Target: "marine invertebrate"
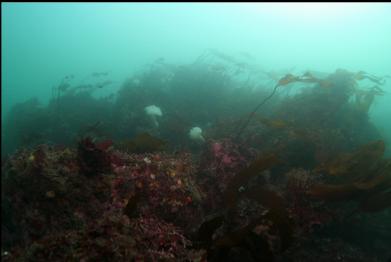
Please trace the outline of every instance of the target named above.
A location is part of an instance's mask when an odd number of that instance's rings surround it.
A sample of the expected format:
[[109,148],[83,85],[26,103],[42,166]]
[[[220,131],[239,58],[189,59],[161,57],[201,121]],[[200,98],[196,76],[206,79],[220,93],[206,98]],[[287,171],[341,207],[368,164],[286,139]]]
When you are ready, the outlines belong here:
[[159,122],[157,121],[157,117],[161,117],[163,115],[161,109],[155,105],[149,105],[144,108],[145,113],[149,116],[156,128],[157,127],[159,126]]
[[198,127],[194,127],[190,129],[189,134],[190,139],[192,139],[194,141],[201,142],[205,142],[205,139],[202,134],[202,130],[201,128],[197,126]]

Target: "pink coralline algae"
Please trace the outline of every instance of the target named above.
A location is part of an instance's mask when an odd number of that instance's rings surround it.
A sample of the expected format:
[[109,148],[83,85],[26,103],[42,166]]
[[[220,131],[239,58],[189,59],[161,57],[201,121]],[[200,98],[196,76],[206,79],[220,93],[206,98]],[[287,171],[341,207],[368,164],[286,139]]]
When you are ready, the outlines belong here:
[[302,169],[294,169],[286,174],[288,181],[286,186],[286,190],[284,190],[287,199],[290,199],[288,210],[291,216],[296,223],[296,230],[298,234],[308,234],[314,231],[314,229],[326,225],[332,221],[337,215],[335,210],[330,210],[324,203],[311,200],[307,194],[307,190],[315,183],[320,180],[320,176],[318,174]]
[[256,155],[255,151],[241,146],[228,139],[224,140],[211,142],[201,156],[201,161],[199,167],[199,171],[200,175],[196,178],[206,196],[205,207],[208,209],[212,210],[221,205],[222,195],[228,184],[235,174],[248,165],[248,164]]
[[[299,254],[295,251],[309,239],[322,231],[326,230],[342,217],[350,217],[353,210],[331,207],[330,203],[311,198],[307,191],[315,185],[324,182],[325,178],[316,170],[292,169],[278,173],[272,168],[275,163],[274,156],[257,156],[256,151],[237,144],[229,140],[212,141],[201,154],[200,162],[195,161],[194,156],[188,153],[157,153],[131,154],[112,149],[111,141],[95,142],[90,139],[81,140],[78,149],[58,148],[43,145],[31,150],[23,150],[12,156],[3,166],[2,183],[2,209],[6,210],[2,216],[5,220],[2,237],[7,253],[3,261],[138,261],[231,261],[231,254],[238,252],[242,258],[251,253],[252,259],[258,258],[267,261],[284,261]],[[102,162],[94,166],[95,161]]]
[[150,155],[129,155],[124,157],[125,165],[115,169],[116,177],[113,181],[112,186],[112,200],[114,205],[121,207],[132,205],[142,214],[147,215],[157,215],[162,218],[189,229],[189,221],[193,221],[200,216],[196,201],[201,201],[201,194],[192,180],[192,176],[194,171],[190,162],[190,156],[185,154],[179,158],[175,159],[167,155]]
[[188,239],[185,238],[183,234],[178,228],[155,217],[140,217],[133,221],[131,226],[134,230],[135,235],[139,238],[136,242],[139,250],[145,250],[147,255],[144,255],[144,259],[148,257],[152,261],[160,261],[165,259],[169,259],[173,260],[178,259],[183,259],[187,257],[187,252],[186,248],[190,247],[191,243]]

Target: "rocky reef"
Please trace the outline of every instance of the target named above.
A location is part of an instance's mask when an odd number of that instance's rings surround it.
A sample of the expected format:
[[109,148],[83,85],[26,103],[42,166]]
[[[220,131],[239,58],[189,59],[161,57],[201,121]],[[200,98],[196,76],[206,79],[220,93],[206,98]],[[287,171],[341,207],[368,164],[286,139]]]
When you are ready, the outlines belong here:
[[[47,107],[40,107],[35,99],[18,106],[10,113],[8,131],[12,133],[8,141],[7,155],[2,156],[2,261],[322,261],[387,261],[391,256],[389,245],[391,241],[391,159],[384,156],[386,145],[367,115],[375,97],[382,94],[381,86],[385,80],[364,72],[337,71],[321,77],[309,71],[301,75],[290,73],[277,77],[219,52],[210,50],[191,65],[177,66],[161,63],[127,81],[118,93],[115,101],[94,98],[84,87],[61,87]],[[162,110],[158,125],[150,122],[144,111],[145,106],[157,104]],[[203,139],[196,142],[188,137],[190,127],[202,126]],[[256,89],[253,84],[263,78],[273,79],[274,89]],[[373,83],[374,87],[363,89],[359,84],[361,80]],[[87,119],[92,123],[87,127],[81,125]],[[301,90],[290,96],[293,87]]]

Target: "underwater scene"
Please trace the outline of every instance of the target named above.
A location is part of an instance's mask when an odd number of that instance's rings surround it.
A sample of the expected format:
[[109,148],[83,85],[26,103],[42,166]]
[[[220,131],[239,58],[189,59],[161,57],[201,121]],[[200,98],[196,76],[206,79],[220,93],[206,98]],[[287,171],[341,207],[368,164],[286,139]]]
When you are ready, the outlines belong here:
[[2,261],[220,261],[331,262],[336,261],[391,262],[391,3],[50,3],[2,3],[2,42],[1,255]]

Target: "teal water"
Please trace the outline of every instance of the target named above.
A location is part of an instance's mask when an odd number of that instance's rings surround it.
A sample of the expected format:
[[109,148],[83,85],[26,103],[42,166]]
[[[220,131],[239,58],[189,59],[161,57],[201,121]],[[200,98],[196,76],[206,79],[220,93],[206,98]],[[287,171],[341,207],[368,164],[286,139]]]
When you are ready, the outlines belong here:
[[[161,58],[174,64],[191,63],[206,49],[213,48],[226,53],[243,53],[250,54],[256,63],[266,70],[287,70],[292,69],[296,72],[309,69],[324,72],[334,72],[338,67],[353,71],[361,70],[380,76],[391,74],[391,5],[386,3],[364,3],[282,4],[194,3],[124,3],[110,4],[106,3],[80,4],[63,3],[57,4],[41,3],[37,4],[15,3],[3,3],[2,8],[2,121],[12,106],[35,96],[44,104],[50,100],[52,87],[58,84],[65,75],[72,74],[81,79],[92,72],[109,71],[111,79],[114,83],[96,94],[109,94],[117,91],[125,79],[144,65]],[[371,119],[389,143],[391,139],[391,108],[390,79],[384,87],[385,95],[377,97],[370,111]]]

